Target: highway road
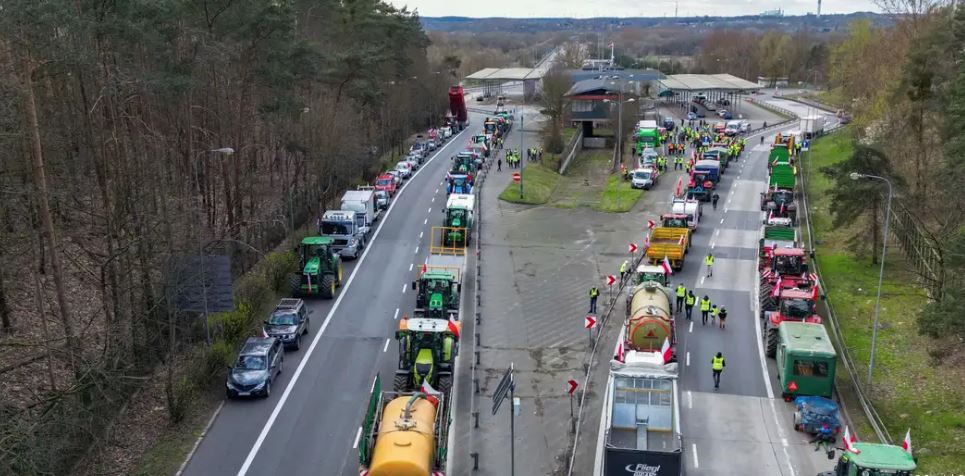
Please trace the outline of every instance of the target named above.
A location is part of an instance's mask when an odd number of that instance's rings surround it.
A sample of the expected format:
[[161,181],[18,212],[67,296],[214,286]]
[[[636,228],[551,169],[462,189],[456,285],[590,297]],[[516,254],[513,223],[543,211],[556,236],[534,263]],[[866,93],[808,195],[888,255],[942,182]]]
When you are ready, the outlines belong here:
[[297,351],[286,353],[283,372],[269,399],[226,401],[182,474],[204,476],[233,475],[358,475],[357,444],[361,421],[375,375],[380,372],[388,380],[397,367],[397,346],[393,337],[400,315],[411,314],[416,297],[407,287],[427,257],[431,227],[441,225],[446,196],[442,181],[450,163],[449,157],[462,150],[472,134],[481,129],[483,115],[471,114],[470,127],[448,142],[407,182],[377,227],[369,246],[357,262],[346,262],[346,282],[334,300],[310,300],[308,304],[311,314],[311,345]]

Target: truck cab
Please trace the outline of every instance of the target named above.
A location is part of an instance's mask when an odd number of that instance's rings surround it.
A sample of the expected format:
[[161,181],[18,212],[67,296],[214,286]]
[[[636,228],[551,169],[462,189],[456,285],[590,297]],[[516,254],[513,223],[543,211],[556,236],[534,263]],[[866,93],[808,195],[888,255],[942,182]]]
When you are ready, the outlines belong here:
[[[668,287],[670,286],[670,279],[661,266],[657,266],[646,264],[640,264],[636,270],[636,284],[641,284],[650,281],[661,283],[661,286]],[[628,288],[628,292],[632,292],[632,287]]]
[[[917,464],[912,455],[897,446],[863,442],[852,443],[858,454],[844,450],[836,464],[834,470],[820,473],[816,476],[912,476],[916,474]],[[833,459],[834,450],[830,450],[829,457]]]
[[366,224],[366,219],[364,214],[348,210],[331,210],[325,212],[321,220],[321,236],[333,238],[333,250],[343,257],[358,258],[364,249],[367,235],[369,228]]
[[395,195],[397,188],[395,177],[391,174],[385,173],[379,176],[378,176],[375,182],[375,189],[378,190],[385,191],[390,197]]
[[702,206],[699,200],[693,199],[673,198],[672,203],[671,210],[673,214],[686,216],[687,224],[691,231],[696,231],[702,214]]

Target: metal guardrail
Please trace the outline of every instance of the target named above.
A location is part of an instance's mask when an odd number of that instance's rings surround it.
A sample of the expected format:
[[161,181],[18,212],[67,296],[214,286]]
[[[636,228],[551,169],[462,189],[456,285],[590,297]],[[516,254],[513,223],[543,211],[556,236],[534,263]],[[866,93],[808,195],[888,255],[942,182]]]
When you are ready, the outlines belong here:
[[562,175],[572,160],[582,148],[581,144],[583,139],[583,132],[582,127],[574,136],[564,150],[564,151],[568,151],[565,158],[562,161],[558,173]]
[[[893,441],[876,410],[858,380],[854,359],[845,343],[830,296],[825,292],[824,301],[833,338],[839,351],[840,359],[847,371],[858,402],[876,435],[880,442],[892,445]],[[808,233],[808,247],[812,253],[816,253],[813,241],[814,230],[810,216],[807,191],[808,179],[811,169],[809,156],[807,160],[802,160],[801,189],[805,222]],[[812,259],[812,265],[820,280],[821,272],[816,259]],[[841,399],[841,393],[835,383],[835,387],[839,400]],[[831,132],[841,126],[837,125],[826,132]]]
[[766,109],[784,116],[788,117],[787,121],[783,121],[785,122],[796,121],[799,117],[793,112],[775,105],[768,103],[764,101],[760,101],[755,98],[747,97],[746,101],[759,107]]

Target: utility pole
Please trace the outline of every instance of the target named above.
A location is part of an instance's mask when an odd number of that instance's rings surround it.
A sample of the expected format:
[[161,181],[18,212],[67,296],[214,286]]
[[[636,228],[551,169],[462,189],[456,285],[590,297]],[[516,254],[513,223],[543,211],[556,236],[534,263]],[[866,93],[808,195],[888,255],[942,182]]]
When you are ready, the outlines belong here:
[[520,145],[519,154],[520,170],[519,193],[520,199],[524,198],[523,197],[523,170],[525,166],[526,158],[524,151],[524,136],[523,132],[524,124],[524,116],[522,108],[520,108]]

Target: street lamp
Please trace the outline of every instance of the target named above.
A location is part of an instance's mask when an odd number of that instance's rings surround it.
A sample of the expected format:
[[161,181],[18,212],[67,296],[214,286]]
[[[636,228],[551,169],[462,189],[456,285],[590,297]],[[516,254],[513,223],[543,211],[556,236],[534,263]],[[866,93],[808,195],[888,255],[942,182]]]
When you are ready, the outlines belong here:
[[[205,259],[203,250],[204,246],[202,238],[204,223],[201,218],[202,208],[202,191],[200,181],[200,160],[201,154],[197,154],[199,158],[196,162],[195,167],[195,172],[198,189],[197,202],[199,230],[197,240],[200,262],[202,297],[204,323],[206,339],[206,343],[210,346],[211,342],[210,327],[208,321],[207,287],[205,269]],[[233,155],[236,151],[231,147],[224,147],[210,150],[206,153],[213,154]]]
[[872,386],[872,377],[873,371],[880,311],[880,302],[884,269],[886,256],[891,204],[893,196],[893,190],[892,183],[886,178],[874,175],[862,174],[855,172],[848,174],[852,180],[867,179],[880,180],[885,182],[888,187],[888,195],[886,207],[886,212],[883,231],[881,259],[877,292],[875,307],[873,328],[867,380],[868,385]]
[[[616,132],[618,152],[613,164],[613,172],[618,171],[619,165],[622,161],[623,150],[622,145],[622,139],[623,135],[622,128],[622,111],[624,102],[630,103],[635,101],[635,98],[630,98],[626,101],[623,100],[623,93],[627,83],[635,75],[629,75],[625,80],[619,76],[615,75],[609,77],[613,79],[623,79],[623,80],[618,91],[618,127]],[[616,81],[611,81],[610,85],[617,85]],[[612,102],[609,100],[604,100],[604,102]]]

